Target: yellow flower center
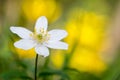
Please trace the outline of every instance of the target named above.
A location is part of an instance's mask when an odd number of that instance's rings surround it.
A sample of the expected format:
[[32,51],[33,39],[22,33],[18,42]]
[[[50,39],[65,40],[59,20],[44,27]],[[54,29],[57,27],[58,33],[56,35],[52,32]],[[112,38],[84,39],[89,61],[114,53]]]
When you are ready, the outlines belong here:
[[48,41],[50,38],[50,36],[47,31],[44,31],[43,27],[41,30],[40,28],[40,33],[38,34],[35,33],[33,36],[34,39],[39,43],[48,42]]
[[37,36],[38,40],[42,40],[43,39],[43,35],[42,34],[38,34]]

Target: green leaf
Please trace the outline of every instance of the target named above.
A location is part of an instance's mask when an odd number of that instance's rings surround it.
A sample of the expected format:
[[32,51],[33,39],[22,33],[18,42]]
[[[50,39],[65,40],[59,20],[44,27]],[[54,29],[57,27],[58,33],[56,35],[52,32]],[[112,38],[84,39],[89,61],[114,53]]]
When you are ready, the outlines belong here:
[[119,55],[120,51],[117,52],[118,56],[117,55],[116,59],[111,65],[107,71],[103,74],[103,79],[101,80],[120,80],[120,53]]
[[101,80],[100,77],[98,77],[92,74],[85,72],[81,72],[76,69],[67,67],[63,69],[65,70],[64,71],[69,75],[71,80]]
[[11,71],[4,72],[1,74],[0,75],[0,79],[7,80],[11,80],[9,79],[14,80],[14,79],[17,80],[15,79],[19,80],[17,79],[28,80],[32,80],[32,78],[28,76],[27,75],[24,71],[15,70],[11,70]]
[[50,70],[48,69],[47,71],[47,69],[39,73],[39,77],[50,76],[54,75],[58,75],[61,76],[62,80],[64,79],[65,80],[70,80],[69,76],[64,73],[63,71],[57,70]]

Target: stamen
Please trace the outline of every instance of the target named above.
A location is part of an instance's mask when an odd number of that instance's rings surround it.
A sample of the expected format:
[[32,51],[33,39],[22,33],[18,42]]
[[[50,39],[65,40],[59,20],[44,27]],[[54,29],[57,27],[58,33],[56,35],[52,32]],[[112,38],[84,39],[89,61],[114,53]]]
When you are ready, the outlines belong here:
[[50,38],[50,36],[47,31],[44,31],[44,28],[41,28],[40,30],[40,34],[34,34],[34,36],[33,36],[37,42],[41,43],[46,42],[47,43]]
[[40,32],[43,33],[45,32],[43,27],[42,29],[41,27]]

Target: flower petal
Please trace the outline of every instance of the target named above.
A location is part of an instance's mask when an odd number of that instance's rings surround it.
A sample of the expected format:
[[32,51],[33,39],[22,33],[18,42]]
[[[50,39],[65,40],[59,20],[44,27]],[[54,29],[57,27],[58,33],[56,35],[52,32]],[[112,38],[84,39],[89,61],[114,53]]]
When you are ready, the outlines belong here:
[[68,49],[68,44],[60,41],[49,41],[48,44],[46,44],[47,47],[55,49],[66,49],[64,50]]
[[34,34],[32,32],[22,27],[12,27],[14,26],[10,27],[10,30],[14,33],[18,35],[20,37],[24,39],[29,39],[31,34]]
[[60,40],[67,36],[68,33],[64,30],[52,30],[47,33],[50,34],[50,40],[56,40],[54,41]]
[[49,51],[47,47],[43,46],[36,46],[35,49],[36,53],[45,57],[47,57],[49,55]]
[[48,22],[46,17],[45,16],[41,16],[43,17],[38,18],[35,25],[35,32],[38,33],[40,32],[40,29],[44,29],[46,31],[47,30]]
[[32,48],[37,44],[32,40],[30,40],[22,39],[14,43],[14,46],[21,49],[27,50]]

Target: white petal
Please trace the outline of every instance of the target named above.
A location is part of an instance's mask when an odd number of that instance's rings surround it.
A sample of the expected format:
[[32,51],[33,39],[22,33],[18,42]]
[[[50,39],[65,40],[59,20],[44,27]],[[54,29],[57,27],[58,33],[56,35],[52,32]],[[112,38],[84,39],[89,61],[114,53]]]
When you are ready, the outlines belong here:
[[34,42],[35,41],[22,39],[14,43],[14,46],[21,49],[27,50],[32,48],[37,44]]
[[56,40],[54,41],[60,40],[67,36],[67,32],[64,30],[52,30],[47,33],[50,34],[50,40]]
[[40,31],[40,29],[44,29],[46,31],[47,30],[48,22],[46,17],[45,16],[41,16],[43,17],[38,18],[35,25],[35,29],[36,33],[39,33]]
[[49,55],[49,51],[47,47],[43,46],[36,46],[35,49],[36,53],[45,57],[47,57]]
[[33,33],[25,28],[21,27],[10,27],[10,30],[14,33],[18,35],[20,37],[24,39],[29,39],[31,34],[33,34]]
[[68,44],[60,41],[49,41],[48,44],[46,44],[47,47],[55,49],[66,49],[64,50],[68,49]]

